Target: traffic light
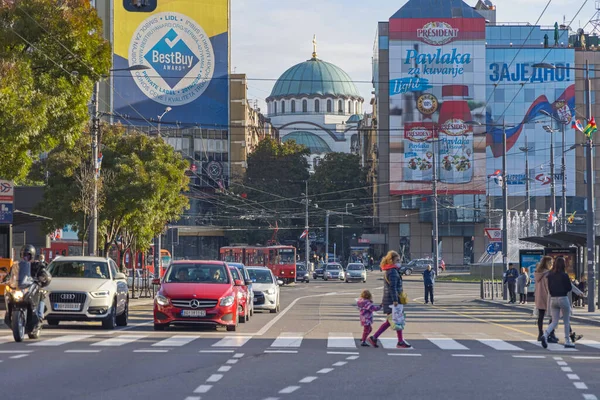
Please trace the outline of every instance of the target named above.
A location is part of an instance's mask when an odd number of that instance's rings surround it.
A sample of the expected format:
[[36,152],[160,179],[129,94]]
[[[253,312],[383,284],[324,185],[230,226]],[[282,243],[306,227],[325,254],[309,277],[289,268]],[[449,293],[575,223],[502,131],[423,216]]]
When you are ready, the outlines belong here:
[[150,12],[154,11],[157,7],[158,0],[123,0],[123,6],[127,11],[134,12]]

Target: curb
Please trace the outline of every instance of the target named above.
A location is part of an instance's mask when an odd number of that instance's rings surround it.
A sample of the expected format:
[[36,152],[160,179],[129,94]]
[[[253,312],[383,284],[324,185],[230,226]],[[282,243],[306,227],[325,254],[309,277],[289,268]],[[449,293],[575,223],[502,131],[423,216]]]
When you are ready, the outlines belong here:
[[[532,315],[533,311],[533,308],[525,307],[519,305],[513,304],[498,303],[489,300],[481,299],[475,299],[475,302],[488,305],[494,306],[498,308],[506,308],[518,311],[527,314]],[[595,326],[600,326],[600,319],[595,319],[582,316],[576,314],[571,316],[570,320]]]

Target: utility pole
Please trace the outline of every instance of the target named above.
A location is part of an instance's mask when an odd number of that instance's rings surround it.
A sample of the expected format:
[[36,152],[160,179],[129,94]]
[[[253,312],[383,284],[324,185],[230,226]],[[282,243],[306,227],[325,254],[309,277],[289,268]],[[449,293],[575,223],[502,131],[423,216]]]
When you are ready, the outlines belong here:
[[[588,312],[595,312],[595,286],[596,282],[595,275],[595,227],[594,204],[594,182],[593,159],[593,136],[591,134],[587,141],[587,158],[586,167],[587,189],[587,254],[588,276]],[[585,85],[586,107],[587,121],[590,121],[592,112],[591,97],[591,84],[589,74],[589,65],[586,59],[585,68]]]
[[326,212],[326,218],[325,222],[326,226],[326,243],[325,250],[326,248],[325,255],[325,259],[324,261],[326,265],[328,263],[328,259],[329,239],[329,222],[330,212],[328,209]]
[[433,219],[433,259],[435,276],[439,275],[438,267],[439,253],[439,248],[438,244],[439,240],[438,212],[437,191],[437,175],[436,154],[437,152],[436,147],[437,141],[433,140],[432,173],[432,177]]
[[567,189],[566,184],[566,166],[565,151],[566,153],[565,146],[565,123],[563,120],[561,124],[562,130],[562,150],[561,163],[562,185],[562,207],[563,211],[562,216],[562,231],[567,233],[567,198],[566,193]]
[[[551,179],[550,184],[551,184],[550,188],[551,194],[551,205],[552,209],[555,214],[557,213],[556,204],[555,176],[554,153],[554,129],[550,129],[551,140],[550,145],[550,171]],[[552,232],[554,233],[557,229],[552,225]]]
[[[503,260],[504,272],[508,271],[508,256],[509,252],[508,237],[508,203],[507,180],[507,161],[506,124],[503,120],[502,131],[503,129],[502,142],[502,172],[503,178],[502,182],[503,204],[503,229],[502,233],[503,247]],[[503,299],[507,300],[507,291],[506,286],[504,286],[503,293]]]
[[[155,272],[156,278],[161,278],[162,267],[161,250],[161,232],[155,238],[154,256],[155,268]],[[164,112],[160,115],[158,117],[157,131],[158,139],[160,140],[162,139],[161,132],[161,124],[162,118],[173,109],[170,107],[166,107]]]
[[309,208],[308,185],[308,179],[305,182],[305,229],[306,233],[305,242],[305,259],[307,270],[309,270],[309,264],[310,251],[309,228]]
[[88,249],[90,256],[97,256],[98,230],[98,185],[99,173],[98,168],[99,142],[99,132],[100,128],[99,113],[99,80],[94,85],[94,89],[92,101],[92,110],[93,114],[92,119],[92,127],[91,131],[92,137],[92,161],[94,181],[91,204],[92,212]]
[[533,149],[528,146],[527,135],[525,135],[525,146],[518,148],[525,153],[525,174],[526,196],[526,207],[528,218],[527,231],[527,235],[531,237],[531,230],[532,220],[531,209],[530,186],[529,168],[528,157],[528,153]]

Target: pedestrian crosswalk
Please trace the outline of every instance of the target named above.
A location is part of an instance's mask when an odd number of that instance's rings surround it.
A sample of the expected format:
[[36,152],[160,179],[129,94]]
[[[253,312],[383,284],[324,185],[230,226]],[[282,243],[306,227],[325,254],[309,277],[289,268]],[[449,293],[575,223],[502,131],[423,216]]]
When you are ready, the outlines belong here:
[[[297,332],[282,332],[276,337],[233,335],[220,337],[198,334],[175,334],[168,336],[154,336],[150,334],[125,333],[112,336],[97,334],[68,334],[51,337],[46,336],[37,341],[27,341],[20,343],[0,340],[0,352],[13,351],[17,348],[68,348],[68,353],[95,353],[115,348],[132,348],[135,352],[152,353],[163,353],[185,347],[204,353],[230,352],[234,349],[243,347],[254,348],[263,348],[265,352],[286,354],[297,353],[304,348],[317,349],[345,352],[362,348],[359,334],[351,332],[331,332],[324,334]],[[541,343],[534,340],[524,340],[512,339],[506,340],[491,338],[486,335],[469,335],[470,338],[452,338],[439,334],[409,335],[408,340],[413,346],[409,349],[396,349],[397,337],[379,337],[378,344],[384,349],[405,352],[412,350],[427,351],[437,350],[462,353],[473,351],[491,350],[501,352],[521,352],[542,350]],[[548,352],[598,352],[600,360],[600,342],[592,340],[581,340],[576,343],[576,348],[566,348],[561,344],[549,344]]]

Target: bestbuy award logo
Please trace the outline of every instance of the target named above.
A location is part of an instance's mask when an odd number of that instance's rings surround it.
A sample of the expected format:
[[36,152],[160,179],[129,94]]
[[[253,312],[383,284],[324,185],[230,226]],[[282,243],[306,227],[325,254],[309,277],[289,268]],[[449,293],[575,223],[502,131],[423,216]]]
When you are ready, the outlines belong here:
[[183,14],[171,12],[165,12],[156,14],[142,22],[138,27],[131,40],[129,51],[129,65],[148,65],[151,69],[131,72],[137,85],[146,96],[159,103],[171,106],[183,105],[191,102],[201,96],[210,83],[214,73],[214,53],[210,39],[201,27],[193,20]]

